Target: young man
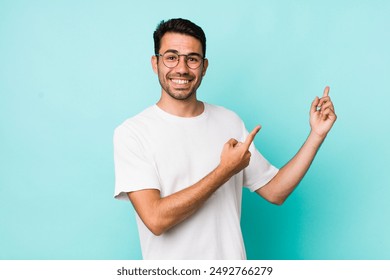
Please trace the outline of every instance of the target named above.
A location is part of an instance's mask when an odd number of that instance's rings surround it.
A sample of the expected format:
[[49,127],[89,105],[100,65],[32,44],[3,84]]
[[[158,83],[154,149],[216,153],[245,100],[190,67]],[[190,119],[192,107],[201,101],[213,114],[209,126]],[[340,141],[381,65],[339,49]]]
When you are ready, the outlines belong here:
[[316,97],[311,106],[310,115],[311,131],[305,143],[292,160],[279,170],[273,166],[261,155],[252,142],[261,126],[258,126],[248,133],[241,119],[234,113],[224,108],[198,101],[196,92],[208,68],[208,61],[205,57],[206,49],[206,39],[202,29],[188,20],[180,19],[173,19],[166,22],[162,21],[154,32],[155,54],[151,59],[153,70],[157,74],[161,87],[161,97],[159,101],[139,114],[127,120],[115,130],[114,140],[115,173],[116,177],[115,197],[119,199],[130,199],[136,211],[142,251],[144,259],[245,259],[246,255],[240,226],[242,187],[247,187],[272,203],[281,205],[301,180],[308,169],[316,153],[336,119],[333,105],[328,95],[329,87],[325,88],[322,98]]

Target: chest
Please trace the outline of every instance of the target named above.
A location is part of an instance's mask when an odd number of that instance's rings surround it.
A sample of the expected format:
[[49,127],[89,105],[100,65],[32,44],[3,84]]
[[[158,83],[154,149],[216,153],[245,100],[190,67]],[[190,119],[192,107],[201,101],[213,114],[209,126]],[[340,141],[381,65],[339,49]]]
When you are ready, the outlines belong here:
[[156,131],[149,136],[147,150],[154,163],[163,191],[163,195],[168,195],[191,185],[197,182],[217,167],[220,161],[220,157],[223,146],[231,137],[239,137],[227,129],[216,129],[207,125],[181,125],[171,124],[158,132]]

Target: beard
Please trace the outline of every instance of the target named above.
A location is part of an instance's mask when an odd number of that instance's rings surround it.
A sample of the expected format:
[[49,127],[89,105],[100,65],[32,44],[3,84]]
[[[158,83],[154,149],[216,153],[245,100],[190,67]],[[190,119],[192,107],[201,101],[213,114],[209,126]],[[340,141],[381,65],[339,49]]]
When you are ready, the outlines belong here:
[[[195,76],[186,74],[182,75],[168,75],[162,72],[158,73],[159,82],[163,91],[169,95],[173,99],[181,101],[187,100],[196,95],[197,88],[200,86],[202,78],[201,77],[198,81]],[[181,79],[188,79],[188,86],[176,84],[171,80],[176,78]]]
[[196,91],[194,90],[189,91],[187,90],[172,90],[168,87],[164,88],[163,86],[163,90],[171,97],[176,100],[180,100],[183,101],[188,99],[194,95],[195,95]]

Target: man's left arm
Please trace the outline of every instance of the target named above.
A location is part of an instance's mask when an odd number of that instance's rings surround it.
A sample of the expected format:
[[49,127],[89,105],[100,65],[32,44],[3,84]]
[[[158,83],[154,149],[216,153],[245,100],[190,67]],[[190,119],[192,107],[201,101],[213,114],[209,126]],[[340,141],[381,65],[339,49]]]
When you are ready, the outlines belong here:
[[337,118],[332,101],[329,96],[329,87],[326,87],[321,98],[316,97],[314,101],[312,102],[310,112],[310,122],[311,130],[307,139],[296,155],[284,166],[279,171],[266,185],[256,191],[260,195],[272,203],[279,205],[283,203],[296,187],[305,175],[311,164],[315,156],[326,136],[332,127]]

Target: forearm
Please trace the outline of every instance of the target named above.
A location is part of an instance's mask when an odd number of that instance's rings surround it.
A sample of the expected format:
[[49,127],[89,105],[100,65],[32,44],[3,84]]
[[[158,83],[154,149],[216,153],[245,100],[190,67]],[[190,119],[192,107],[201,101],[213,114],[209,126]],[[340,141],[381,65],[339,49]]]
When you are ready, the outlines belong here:
[[134,206],[144,223],[155,235],[159,235],[181,222],[196,212],[215,191],[222,185],[229,180],[232,175],[227,172],[224,168],[219,165],[219,166],[212,171],[198,182],[180,191],[165,197],[161,198],[159,193],[154,192],[151,196],[143,194],[142,199],[134,199],[135,193],[130,193],[129,196],[132,201]]
[[286,165],[282,167],[276,175],[270,182],[260,189],[258,193],[265,198],[275,204],[282,204],[296,187],[302,179],[308,170],[316,154],[325,138],[326,137],[321,137],[312,132],[311,132],[303,145],[297,153]]
[[323,96],[320,98],[316,97],[311,104],[310,115],[310,121],[311,131],[307,139],[304,144],[295,156],[282,168],[280,170],[270,182],[256,192],[271,202],[279,205],[283,203],[303,178],[310,166],[318,150],[337,118],[335,113],[333,104],[329,96],[329,87],[327,86],[324,90]]

